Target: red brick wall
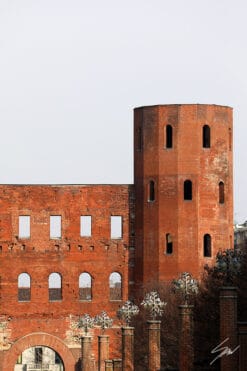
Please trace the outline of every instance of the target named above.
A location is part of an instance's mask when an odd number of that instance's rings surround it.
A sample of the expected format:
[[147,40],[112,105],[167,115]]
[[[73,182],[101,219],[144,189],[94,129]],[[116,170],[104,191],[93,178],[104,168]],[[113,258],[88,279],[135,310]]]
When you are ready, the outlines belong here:
[[[88,313],[93,316],[105,310],[111,317],[115,317],[115,325],[119,326],[116,316],[116,311],[128,297],[129,253],[129,216],[130,200],[132,196],[132,187],[123,185],[71,186],[28,186],[20,186],[2,185],[0,189],[0,244],[1,248],[0,255],[1,296],[0,301],[1,313],[10,318],[8,325],[8,343],[16,341],[26,335],[42,331],[57,336],[65,341],[69,328],[68,319],[70,315],[76,316]],[[62,277],[62,301],[50,302],[48,295],[48,275],[53,272],[59,272]],[[109,275],[115,271],[122,275],[122,291],[123,301],[109,301]],[[25,272],[31,276],[31,302],[18,302],[18,275]],[[85,271],[92,275],[92,301],[79,301],[79,275]],[[28,240],[18,238],[18,227],[19,215],[31,215],[31,236]],[[123,234],[121,239],[110,239],[110,215],[118,215],[123,217]],[[62,215],[62,239],[50,239],[49,215]],[[80,215],[92,215],[92,237],[80,237]],[[114,347],[111,343],[111,355],[119,356],[120,345],[118,340]],[[116,335],[116,331],[111,331],[113,339]]]
[[[115,328],[110,331],[110,358],[120,357],[121,339],[120,324],[116,317],[116,311],[128,297],[135,295],[134,284],[146,284],[172,279],[185,270],[198,277],[205,263],[211,264],[218,249],[228,248],[233,241],[232,218],[232,140],[229,135],[232,130],[232,110],[228,107],[209,105],[163,105],[135,109],[134,125],[135,185],[63,185],[0,185],[0,316],[0,349],[9,354],[11,344],[21,342],[24,337],[41,332],[56,336],[70,346],[76,362],[79,354],[78,346],[71,346],[71,338],[75,335],[71,321],[86,312],[93,316],[105,309],[115,320]],[[62,276],[62,301],[50,302],[48,295],[48,276],[55,271]],[[25,272],[31,276],[31,302],[18,302],[18,275]],[[115,271],[122,275],[122,301],[109,301],[109,275]],[[92,301],[79,301],[79,275],[86,271],[92,275]],[[118,215],[123,217],[123,236],[119,239],[110,239],[110,215]],[[50,239],[49,219],[51,215],[62,215],[62,239]],[[20,215],[31,215],[31,238],[19,239],[18,222]],[[92,237],[80,237],[80,215],[92,215]],[[202,125],[209,125],[211,129],[211,148],[202,148]],[[203,257],[203,235],[209,233],[212,239],[212,257]],[[190,202],[183,199],[183,184],[186,179],[191,179],[193,186],[193,198]],[[165,127],[168,123],[173,129],[173,148],[165,148]],[[165,250],[165,237],[168,232],[173,240],[173,254],[167,254]],[[225,185],[225,204],[219,204],[218,184],[222,180]],[[148,186],[151,179],[155,184],[155,201],[148,201]],[[100,330],[94,330],[93,351],[97,359],[97,336]],[[3,355],[0,350],[0,369]]]

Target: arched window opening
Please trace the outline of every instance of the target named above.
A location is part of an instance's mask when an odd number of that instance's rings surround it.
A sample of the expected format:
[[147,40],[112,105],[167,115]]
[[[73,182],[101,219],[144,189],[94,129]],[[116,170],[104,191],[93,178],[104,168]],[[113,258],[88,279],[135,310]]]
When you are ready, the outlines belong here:
[[224,188],[224,184],[221,180],[221,182],[219,182],[219,202],[220,204],[224,204],[225,200],[225,193]]
[[210,148],[210,127],[208,125],[204,125],[203,128],[203,148]]
[[204,246],[203,250],[204,248],[204,257],[211,257],[211,236],[209,234],[205,234],[204,236],[204,240],[203,242]]
[[30,301],[31,299],[31,279],[28,273],[21,273],[18,277],[18,301],[25,301],[23,302]]
[[58,273],[51,273],[49,276],[48,285],[49,283],[49,301],[58,301],[62,300],[62,279],[60,274]]
[[90,274],[85,272],[79,275],[79,300],[84,300],[88,301],[92,300],[92,279]]
[[166,254],[172,254],[173,252],[173,243],[171,234],[167,233],[166,236]]
[[149,183],[149,201],[155,201],[155,184],[153,180],[152,179]]
[[171,125],[166,125],[166,148],[172,148],[173,146],[173,129]]
[[185,180],[184,183],[184,200],[192,200],[192,184],[191,180]]
[[122,298],[122,280],[121,275],[117,272],[112,272],[109,278],[110,294],[110,300],[121,300]]

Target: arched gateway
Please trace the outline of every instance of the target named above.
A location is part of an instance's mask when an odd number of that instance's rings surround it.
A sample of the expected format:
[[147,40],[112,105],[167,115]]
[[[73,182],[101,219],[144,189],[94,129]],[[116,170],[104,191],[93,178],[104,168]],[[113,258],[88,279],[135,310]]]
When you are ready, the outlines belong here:
[[76,360],[71,352],[64,342],[59,338],[49,334],[40,332],[38,333],[33,333],[25,336],[16,341],[12,346],[5,354],[3,362],[3,366],[2,371],[13,371],[18,357],[22,352],[28,348],[33,347],[38,345],[48,347],[52,349],[57,352],[60,356],[64,364],[65,371],[71,371],[75,370]]

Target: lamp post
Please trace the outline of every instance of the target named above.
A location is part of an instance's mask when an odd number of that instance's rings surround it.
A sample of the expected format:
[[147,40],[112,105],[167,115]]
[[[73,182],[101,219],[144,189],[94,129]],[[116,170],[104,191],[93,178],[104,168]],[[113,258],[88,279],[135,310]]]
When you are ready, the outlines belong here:
[[194,354],[193,347],[193,319],[192,315],[193,305],[189,305],[189,299],[191,295],[197,294],[198,290],[198,284],[196,280],[192,278],[191,273],[185,272],[181,274],[179,279],[173,281],[173,284],[176,291],[180,292],[183,298],[183,304],[179,306],[180,322],[179,345],[179,369],[182,371],[189,371],[193,369]]
[[155,371],[160,369],[160,327],[161,321],[156,318],[162,316],[163,312],[164,312],[164,308],[167,303],[163,302],[156,291],[154,291],[147,293],[141,304],[149,312],[151,319],[147,322],[148,326],[148,371]]
[[79,317],[78,326],[78,328],[83,328],[85,333],[85,335],[81,337],[81,343],[82,363],[82,370],[85,371],[91,371],[93,370],[92,366],[91,357],[91,341],[92,339],[90,335],[88,335],[88,331],[89,329],[94,327],[94,322],[95,322],[94,318],[89,315],[89,313]]
[[130,327],[131,320],[133,316],[137,315],[139,312],[139,307],[134,304],[130,301],[126,301],[124,305],[120,308],[117,314],[124,322],[125,324],[122,328],[122,369],[123,371],[127,370],[132,371],[134,370],[134,327]]
[[193,276],[189,273],[187,272],[183,272],[178,280],[173,280],[173,283],[175,290],[181,293],[183,297],[183,301],[185,305],[187,305],[189,301],[189,297],[194,294],[197,294],[198,292],[198,284],[196,280],[191,277]]
[[105,361],[109,359],[109,336],[104,334],[105,330],[112,327],[113,321],[104,310],[101,312],[102,313],[96,316],[94,321],[96,325],[100,326],[102,330],[102,334],[98,336],[98,371],[105,371]]

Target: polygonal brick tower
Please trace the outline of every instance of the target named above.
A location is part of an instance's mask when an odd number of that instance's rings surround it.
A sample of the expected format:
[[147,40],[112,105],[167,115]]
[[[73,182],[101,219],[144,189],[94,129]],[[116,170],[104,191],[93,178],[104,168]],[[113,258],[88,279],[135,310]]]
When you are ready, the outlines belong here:
[[233,246],[232,148],[232,108],[223,106],[194,104],[186,105],[159,105],[136,108],[134,112],[134,178],[136,197],[136,247],[135,280],[137,284],[146,284],[153,281],[159,282],[169,280],[175,277],[180,273],[186,271],[199,278],[205,264],[212,264],[218,249],[225,249]]

